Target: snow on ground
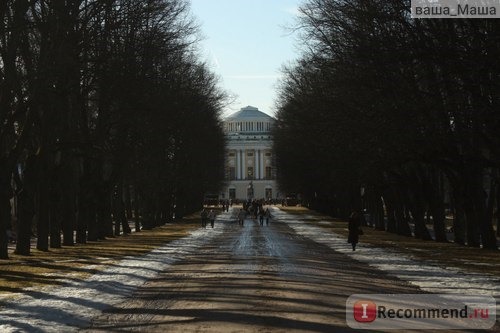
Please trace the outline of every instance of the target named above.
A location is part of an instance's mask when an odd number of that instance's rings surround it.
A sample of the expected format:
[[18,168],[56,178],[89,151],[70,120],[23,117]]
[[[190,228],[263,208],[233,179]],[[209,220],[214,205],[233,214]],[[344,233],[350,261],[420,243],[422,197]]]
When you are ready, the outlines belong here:
[[[73,332],[90,324],[92,317],[100,314],[102,310],[122,301],[133,293],[141,284],[154,277],[174,262],[195,251],[201,246],[224,232],[225,223],[217,223],[214,229],[197,229],[187,236],[167,244],[143,256],[127,258],[94,275],[87,280],[67,279],[60,287],[37,290],[28,290],[21,296],[0,298],[0,332]],[[454,268],[437,266],[394,250],[377,248],[362,244],[357,251],[353,252],[344,237],[309,224],[303,223],[305,218],[288,214],[276,208],[272,211],[275,219],[286,223],[299,234],[358,260],[418,286],[425,291],[436,293],[455,293],[463,295],[490,295],[500,299],[500,281],[497,277],[458,270]],[[218,220],[231,221],[231,212],[218,215]]]
[[[11,332],[74,332],[83,327],[88,327],[92,318],[100,313],[104,309],[118,303],[131,295],[137,288],[149,279],[153,278],[167,267],[187,254],[192,253],[201,246],[223,232],[224,223],[216,223],[215,228],[199,229],[195,230],[185,237],[171,242],[143,256],[129,257],[112,265],[107,269],[90,277],[86,280],[66,279],[61,286],[46,288],[42,290],[28,290],[21,296],[0,298],[0,332],[4,333]],[[218,216],[218,220],[230,220],[230,213],[224,213]]]
[[300,216],[292,215],[275,208],[273,212],[275,219],[285,222],[299,234],[321,244],[325,245],[354,259],[386,272],[419,287],[423,291],[440,294],[481,295],[496,297],[497,303],[497,313],[499,312],[500,288],[500,279],[492,275],[461,270],[453,267],[443,267],[391,249],[374,247],[360,243],[357,250],[353,252],[350,245],[346,241],[346,237],[330,232],[325,232],[324,228],[306,224]]
[[275,209],[273,215],[278,220],[285,222],[299,234],[347,255],[359,261],[363,262],[416,285],[425,291],[436,293],[455,293],[471,295],[485,295],[500,298],[500,279],[495,276],[470,272],[465,272],[455,268],[438,266],[409,255],[391,249],[374,247],[360,243],[357,251],[352,251],[350,244],[346,243],[346,237],[330,232],[325,232],[325,229],[308,224],[302,223],[299,216],[291,215],[279,210]]

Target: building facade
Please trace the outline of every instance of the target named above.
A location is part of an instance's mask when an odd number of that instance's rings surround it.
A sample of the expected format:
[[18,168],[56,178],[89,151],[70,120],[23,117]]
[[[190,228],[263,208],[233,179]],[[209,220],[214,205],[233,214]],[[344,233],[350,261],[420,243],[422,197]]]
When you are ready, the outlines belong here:
[[225,166],[226,164],[226,186],[221,194],[221,198],[242,200],[255,199],[276,199],[281,197],[276,184],[276,173],[274,159],[272,153],[272,143],[271,130],[274,122],[273,118],[254,107],[248,106],[226,118],[224,122],[224,130],[227,141]]

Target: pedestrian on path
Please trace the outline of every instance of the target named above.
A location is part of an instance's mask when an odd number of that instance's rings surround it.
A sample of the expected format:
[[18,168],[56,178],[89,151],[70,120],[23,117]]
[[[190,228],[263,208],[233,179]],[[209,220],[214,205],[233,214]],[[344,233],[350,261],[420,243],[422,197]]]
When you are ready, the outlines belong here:
[[352,247],[352,251],[356,251],[356,246],[359,241],[360,229],[360,219],[359,215],[357,211],[353,211],[350,216],[349,220],[348,229],[349,233],[348,234],[348,243],[351,243]]
[[244,224],[244,220],[246,216],[246,211],[244,209],[240,209],[239,213],[238,214],[238,221],[239,225],[243,226]]
[[208,217],[208,213],[207,213],[206,209],[203,209],[201,212],[201,226],[204,228],[206,228],[207,221]]
[[208,215],[208,216],[209,221],[210,219],[211,227],[214,228],[214,226],[216,215],[214,210],[210,210],[209,214]]
[[264,215],[266,222],[266,226],[270,225],[269,224],[269,221],[272,216],[271,215],[269,208],[266,208],[265,213],[264,211]]
[[260,226],[263,226],[264,224],[264,217],[265,213],[262,207],[260,207],[258,212],[259,218]]

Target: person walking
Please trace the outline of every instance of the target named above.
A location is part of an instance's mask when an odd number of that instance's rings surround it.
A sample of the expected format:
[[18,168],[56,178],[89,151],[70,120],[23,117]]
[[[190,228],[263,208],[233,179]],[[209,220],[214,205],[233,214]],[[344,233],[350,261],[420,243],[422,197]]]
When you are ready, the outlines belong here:
[[258,211],[260,226],[263,226],[264,224],[264,217],[265,213],[262,207],[263,206],[259,207],[259,213]]
[[265,213],[264,211],[264,215],[266,222],[266,226],[270,225],[269,224],[269,221],[271,217],[271,214],[269,208],[266,208]]
[[349,220],[348,229],[349,233],[348,234],[348,243],[351,243],[352,247],[352,251],[356,251],[356,246],[359,241],[360,229],[360,219],[359,215],[357,211],[353,211],[350,216]]
[[238,221],[239,225],[243,226],[244,224],[244,220],[246,216],[246,211],[244,209],[240,209],[239,213],[238,214]]
[[203,209],[201,212],[201,226],[204,228],[206,228],[207,221],[208,217],[208,213],[207,213],[206,209]]
[[208,215],[208,216],[209,221],[210,219],[211,227],[214,228],[214,226],[216,215],[214,210],[210,210],[209,214]]

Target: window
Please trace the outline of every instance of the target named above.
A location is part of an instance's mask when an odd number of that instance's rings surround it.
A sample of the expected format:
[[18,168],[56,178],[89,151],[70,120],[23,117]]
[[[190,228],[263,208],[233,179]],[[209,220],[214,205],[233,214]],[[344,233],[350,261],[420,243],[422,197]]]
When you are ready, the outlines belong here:
[[254,155],[254,153],[252,152],[247,152],[247,156],[249,157],[253,157]]
[[229,179],[231,180],[235,180],[236,178],[236,176],[235,167],[229,167]]
[[266,188],[265,191],[265,195],[266,199],[272,199],[272,189],[270,188]]
[[232,188],[230,188],[229,191],[229,198],[232,199],[236,199],[236,189]]
[[272,179],[272,167],[266,167],[265,170],[265,178],[268,179]]
[[265,155],[266,157],[270,157],[272,154],[270,152],[266,152]]
[[235,153],[233,152],[231,153],[229,153],[228,156],[230,157],[234,157],[235,155]]

